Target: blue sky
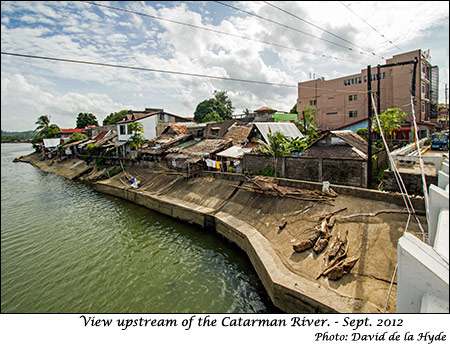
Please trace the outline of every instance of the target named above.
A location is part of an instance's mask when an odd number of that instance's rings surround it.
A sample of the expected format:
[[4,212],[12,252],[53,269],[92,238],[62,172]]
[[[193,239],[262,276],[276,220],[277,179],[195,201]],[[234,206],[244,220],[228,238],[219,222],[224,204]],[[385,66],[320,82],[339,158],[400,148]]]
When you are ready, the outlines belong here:
[[[269,83],[295,85],[314,76],[331,79],[358,72],[369,64],[375,65],[396,54],[418,49],[430,49],[432,63],[440,68],[440,101],[444,102],[443,88],[449,77],[449,2],[338,2],[251,2],[225,2],[230,5],[294,28],[290,29],[235,10],[217,2],[137,2],[133,1],[105,2],[101,4],[190,24],[231,34],[225,35],[81,2],[51,2],[1,1],[1,51],[7,52],[104,63],[262,81]],[[101,123],[108,114],[125,109],[142,110],[146,107],[159,108],[181,116],[192,117],[198,103],[213,96],[214,90],[226,90],[238,114],[246,108],[253,110],[263,106],[289,111],[296,102],[297,88],[254,84],[59,62],[1,55],[1,94],[2,130],[19,131],[34,129],[36,119],[43,114],[49,115],[52,122],[63,128],[74,128],[78,112],[92,112]],[[305,22],[281,12],[268,4],[273,4],[305,20],[346,40],[341,40]],[[253,40],[247,40],[229,35],[244,36]]]

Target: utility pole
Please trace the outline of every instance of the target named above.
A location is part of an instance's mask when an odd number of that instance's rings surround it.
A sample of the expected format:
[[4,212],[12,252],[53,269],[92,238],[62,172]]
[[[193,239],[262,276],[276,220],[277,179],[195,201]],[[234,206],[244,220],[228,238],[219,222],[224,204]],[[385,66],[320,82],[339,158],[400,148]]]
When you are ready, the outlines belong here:
[[381,81],[381,67],[379,63],[377,66],[377,110],[378,116],[381,112],[381,100],[380,91],[381,85],[380,87]]
[[[368,106],[368,141],[367,176],[367,183],[369,189],[372,182],[372,112],[371,95],[372,91],[371,78],[371,67],[372,66],[368,65],[367,70],[367,84]],[[414,64],[413,68],[413,72],[411,86],[410,91],[413,98],[415,98],[416,92],[416,76],[418,60],[417,57],[413,61],[409,61],[399,62],[381,65],[377,65],[377,80],[378,78],[377,86],[378,90],[377,101],[377,109],[378,115],[381,111],[380,82],[381,76],[380,74],[381,68],[400,66]]]
[[372,182],[372,113],[371,94],[372,90],[371,89],[371,67],[369,64],[367,67],[367,81],[368,115],[368,147],[367,170],[367,188],[371,188]]

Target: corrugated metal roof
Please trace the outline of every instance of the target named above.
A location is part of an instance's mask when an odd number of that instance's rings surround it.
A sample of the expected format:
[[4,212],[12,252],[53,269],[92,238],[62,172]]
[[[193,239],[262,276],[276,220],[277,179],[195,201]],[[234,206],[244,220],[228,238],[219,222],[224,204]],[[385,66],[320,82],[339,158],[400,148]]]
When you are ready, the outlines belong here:
[[279,132],[288,137],[293,138],[303,138],[304,136],[299,130],[295,124],[291,123],[284,123],[262,122],[255,122],[254,124],[263,137],[266,142],[268,142],[269,129],[273,136],[278,132]]
[[250,151],[253,149],[249,148],[244,148],[240,146],[233,146],[223,151],[216,154],[217,156],[233,158],[239,158],[241,157],[246,153],[252,152]]

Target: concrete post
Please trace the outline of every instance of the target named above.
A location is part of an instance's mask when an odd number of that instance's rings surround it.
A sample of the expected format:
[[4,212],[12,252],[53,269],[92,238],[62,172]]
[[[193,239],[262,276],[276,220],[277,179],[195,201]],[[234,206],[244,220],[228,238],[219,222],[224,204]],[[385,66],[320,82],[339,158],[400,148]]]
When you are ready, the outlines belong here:
[[430,246],[434,246],[438,223],[439,213],[443,208],[448,210],[449,206],[449,193],[442,189],[434,185],[430,185],[429,192],[429,218],[428,231],[429,235],[428,242]]

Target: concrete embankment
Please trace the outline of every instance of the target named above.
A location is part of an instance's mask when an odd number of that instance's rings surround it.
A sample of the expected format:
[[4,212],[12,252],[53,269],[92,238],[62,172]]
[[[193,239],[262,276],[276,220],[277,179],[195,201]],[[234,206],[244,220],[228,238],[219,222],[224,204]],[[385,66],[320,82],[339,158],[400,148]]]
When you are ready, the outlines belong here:
[[43,159],[41,155],[37,153],[33,153],[28,155],[20,157],[17,160],[21,162],[29,163],[36,167],[45,172],[52,173],[62,176],[69,179],[75,179],[87,173],[93,169],[93,167],[87,165],[85,161],[76,158],[72,159],[65,160],[61,162],[58,162],[54,160]]
[[[246,252],[274,304],[283,311],[294,313],[317,312],[364,313],[382,312],[385,305],[397,259],[397,242],[403,233],[408,217],[403,211],[402,198],[397,195],[368,191],[363,189],[334,186],[339,195],[330,204],[255,193],[244,188],[250,184],[243,176],[227,174],[204,174],[195,178],[186,179],[179,175],[153,172],[146,169],[126,168],[127,172],[142,181],[138,189],[131,188],[121,173],[107,180],[97,182],[93,185],[98,191],[122,198],[175,218],[202,226],[207,231],[215,231],[232,241]],[[357,257],[358,261],[349,274],[333,282],[326,277],[315,278],[328,264],[327,251],[317,254],[311,250],[296,254],[291,246],[310,235],[317,223],[320,216],[344,208],[336,217],[336,224],[332,230],[330,243],[348,233],[348,256]],[[314,189],[321,188],[319,184],[279,179],[277,183],[292,187]],[[388,312],[395,312],[396,288],[394,284],[388,305]],[[418,233],[418,226],[412,221],[408,231]],[[421,198],[415,199],[416,210],[420,210]],[[279,227],[281,222],[286,222],[284,229]],[[425,218],[421,217],[422,224],[426,226]]]

